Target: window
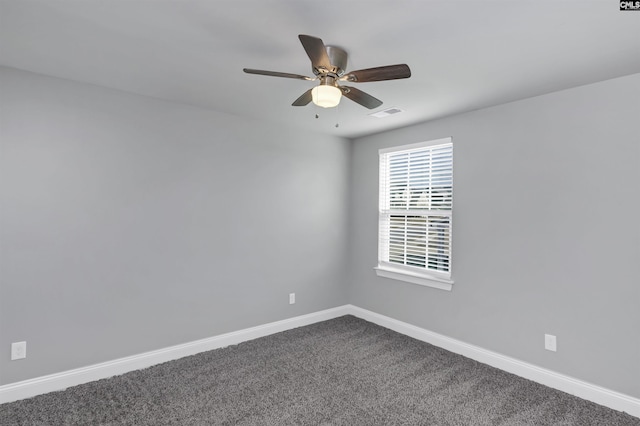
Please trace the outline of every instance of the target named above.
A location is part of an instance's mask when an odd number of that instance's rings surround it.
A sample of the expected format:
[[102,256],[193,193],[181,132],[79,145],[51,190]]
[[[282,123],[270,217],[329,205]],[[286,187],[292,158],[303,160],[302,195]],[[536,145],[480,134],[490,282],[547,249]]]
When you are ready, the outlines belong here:
[[451,138],[438,140],[380,150],[378,264],[376,271],[379,276],[450,290],[452,285],[451,276],[452,206],[453,184],[453,149]]

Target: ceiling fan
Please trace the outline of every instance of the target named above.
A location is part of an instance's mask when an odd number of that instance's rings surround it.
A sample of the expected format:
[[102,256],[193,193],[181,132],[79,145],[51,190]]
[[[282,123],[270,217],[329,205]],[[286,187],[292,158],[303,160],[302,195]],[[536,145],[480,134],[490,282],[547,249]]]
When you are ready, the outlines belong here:
[[309,77],[297,74],[244,68],[244,73],[315,81],[319,80],[320,84],[308,90],[292,103],[293,106],[304,106],[312,102],[317,105],[326,108],[337,106],[343,96],[367,108],[372,109],[382,105],[382,101],[354,87],[339,85],[342,81],[354,83],[380,81],[408,78],[412,75],[410,69],[406,64],[391,65],[352,71],[345,74],[348,56],[345,50],[334,46],[326,46],[320,38],[307,35],[298,35],[300,40],[312,64],[312,71],[316,77]]

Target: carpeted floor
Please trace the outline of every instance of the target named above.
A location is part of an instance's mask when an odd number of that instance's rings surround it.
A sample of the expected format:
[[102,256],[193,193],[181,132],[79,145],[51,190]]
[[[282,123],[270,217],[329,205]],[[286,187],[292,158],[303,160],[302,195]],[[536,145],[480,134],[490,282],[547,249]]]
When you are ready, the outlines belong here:
[[640,419],[597,405],[518,377],[351,316],[345,316],[225,348],[199,354],[119,376],[0,406],[0,425],[349,425],[566,425],[589,426],[640,425]]

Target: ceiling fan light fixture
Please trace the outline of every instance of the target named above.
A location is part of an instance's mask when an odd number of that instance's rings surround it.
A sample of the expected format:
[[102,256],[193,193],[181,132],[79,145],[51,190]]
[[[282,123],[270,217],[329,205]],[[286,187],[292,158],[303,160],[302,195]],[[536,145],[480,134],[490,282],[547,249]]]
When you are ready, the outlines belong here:
[[342,96],[369,109],[375,109],[382,105],[382,101],[354,87],[346,86],[341,86],[337,83],[344,81],[354,83],[381,81],[410,78],[411,74],[410,68],[405,64],[390,65],[352,71],[345,75],[348,54],[344,49],[334,46],[326,46],[320,38],[302,34],[298,37],[311,62],[314,77],[308,77],[297,74],[246,68],[242,69],[245,73],[314,81],[320,80],[320,84],[312,89],[308,89],[290,105],[297,107],[305,106],[312,102],[316,105],[325,108],[337,107]]
[[313,103],[321,107],[326,108],[336,107],[339,104],[342,94],[341,90],[337,87],[330,85],[320,85],[313,88],[311,92],[312,98]]

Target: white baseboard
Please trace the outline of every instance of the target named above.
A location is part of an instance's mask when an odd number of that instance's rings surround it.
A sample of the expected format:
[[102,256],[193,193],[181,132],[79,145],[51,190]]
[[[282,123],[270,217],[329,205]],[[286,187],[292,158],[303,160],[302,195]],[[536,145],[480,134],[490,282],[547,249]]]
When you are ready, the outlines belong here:
[[76,369],[0,386],[0,404],[14,401],[46,393],[65,389],[69,387],[129,372],[202,352],[233,345],[283,331],[303,326],[349,314],[349,305],[343,306],[249,328],[187,343]]
[[539,383],[619,411],[623,411],[640,419],[640,399],[629,396],[506,356],[370,311],[351,305],[345,305],[339,307],[245,329],[175,346],[72,370],[5,385],[0,387],[0,404],[26,398],[117,375],[202,352],[232,345],[280,332],[349,314],[475,360]]
[[414,338],[431,344],[533,381],[584,399],[640,418],[640,400],[630,396],[586,382],[543,368],[466,343],[422,328],[379,314],[349,304],[347,313]]

